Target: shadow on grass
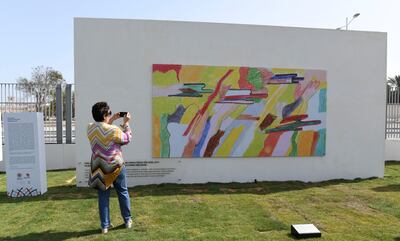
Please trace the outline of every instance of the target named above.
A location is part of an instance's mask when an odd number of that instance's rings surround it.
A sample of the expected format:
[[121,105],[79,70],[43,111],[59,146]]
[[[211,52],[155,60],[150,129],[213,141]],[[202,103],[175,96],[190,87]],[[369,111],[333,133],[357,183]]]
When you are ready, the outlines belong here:
[[[281,182],[271,181],[248,183],[217,183],[195,184],[168,184],[150,185],[138,186],[128,189],[132,197],[156,196],[183,195],[204,194],[220,195],[221,194],[247,194],[264,195],[282,192],[295,191],[341,184],[362,182],[369,179],[364,179],[344,180],[340,179],[315,183],[307,183],[299,181],[291,181]],[[79,188],[72,185],[67,185],[63,186],[48,187],[48,192],[43,195],[34,197],[10,198],[6,196],[6,192],[0,192],[0,203],[9,203],[28,202],[54,200],[66,200],[89,199],[97,199],[97,191],[91,188]],[[116,195],[114,191],[112,191],[112,196]]]
[[376,178],[369,178],[371,179],[335,180],[312,183],[307,183],[299,181],[287,181],[285,182],[271,181],[248,183],[218,183],[196,184],[168,184],[150,185],[138,186],[130,189],[130,193],[133,193],[134,196],[156,196],[179,195],[204,194],[248,194],[265,195],[274,193],[303,190],[311,188],[316,188],[349,183],[357,183]]
[[36,233],[31,233],[24,235],[20,236],[8,237],[0,237],[0,241],[22,241],[31,240],[33,241],[42,240],[61,241],[66,240],[71,238],[75,238],[88,236],[100,233],[100,229],[94,229],[92,230],[81,231],[75,232],[56,232],[48,231]]
[[12,198],[8,197],[6,192],[0,192],[0,203],[8,203],[31,202],[39,201],[56,200],[65,200],[88,199],[97,199],[97,191],[91,188],[79,188],[75,186],[71,185],[66,185],[60,186],[49,187],[47,192],[43,195],[32,197],[28,197]]
[[[292,239],[295,240],[301,240],[301,238],[298,238],[293,235],[290,233],[289,234],[288,232],[287,237]],[[307,239],[302,238],[305,240],[311,240],[309,238]]]
[[[390,184],[392,185],[381,186],[373,188],[371,189],[377,192],[400,192],[400,184]],[[398,240],[400,241],[400,239]]]

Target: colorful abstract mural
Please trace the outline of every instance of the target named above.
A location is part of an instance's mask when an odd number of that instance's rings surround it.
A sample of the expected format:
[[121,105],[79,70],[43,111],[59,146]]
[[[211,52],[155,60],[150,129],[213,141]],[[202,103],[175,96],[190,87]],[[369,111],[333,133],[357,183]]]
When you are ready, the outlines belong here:
[[327,93],[326,70],[244,67],[153,64],[153,109],[152,113],[153,129],[153,157],[251,157],[274,156],[320,156],[325,155],[326,128],[326,103]]

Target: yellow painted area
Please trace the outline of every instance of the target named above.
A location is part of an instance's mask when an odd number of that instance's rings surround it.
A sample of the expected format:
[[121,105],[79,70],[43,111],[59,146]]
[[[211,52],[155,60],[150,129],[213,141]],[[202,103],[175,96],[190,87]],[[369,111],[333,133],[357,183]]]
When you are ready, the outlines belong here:
[[290,144],[288,149],[286,153],[285,152],[285,156],[289,156],[293,149],[293,146]]
[[325,81],[320,81],[320,86],[319,87],[320,89],[327,88],[327,82]]
[[192,105],[195,105],[199,109],[203,106],[207,99],[207,97],[203,97],[205,96],[201,97],[182,97],[181,100],[181,104],[186,108]]
[[159,156],[161,152],[160,151],[161,146],[160,133],[160,121],[158,117],[153,115],[152,121],[153,121],[152,137],[153,141],[153,145],[152,149],[153,157]]
[[153,73],[152,77],[154,86],[165,87],[170,86],[174,84],[176,84],[180,81],[178,81],[176,72],[173,70],[171,70],[165,73],[162,73],[158,71],[154,72]]
[[202,74],[207,68],[207,66],[185,65],[187,66],[182,66],[179,76],[180,79],[182,83],[197,83],[204,82],[204,80],[202,78]]
[[[239,67],[231,67],[227,66],[223,67],[213,66],[206,66],[188,65],[184,65],[181,69],[179,76],[181,83],[205,83],[206,87],[204,88],[214,89],[217,83],[226,73],[230,68],[234,71],[224,80],[223,85],[228,86],[228,84],[232,88],[239,88],[238,81],[240,77],[239,71]],[[156,84],[159,82],[155,81],[154,83]]]
[[[292,84],[290,85],[284,85],[286,86],[286,90],[280,95],[277,101],[280,102],[288,104],[294,102],[295,100],[295,90],[297,85]],[[269,90],[269,87],[268,88]]]
[[188,106],[181,119],[180,123],[183,124],[189,124],[196,114],[198,112],[199,108],[195,105],[192,105]]
[[241,105],[237,104],[237,106],[231,113],[231,115],[230,113],[231,118],[235,119],[249,106],[245,105]]
[[298,136],[298,156],[308,156],[312,154],[311,151],[313,142],[314,132],[315,131],[309,130],[307,131],[299,131]]
[[242,125],[240,126],[232,129],[228,136],[218,149],[216,155],[214,155],[218,157],[225,156],[230,156],[230,153],[235,143],[238,139],[240,135],[244,128],[244,126]]
[[180,104],[181,104],[181,98],[168,98],[168,101],[166,101],[166,97],[161,97],[163,96],[159,97],[154,97],[152,98],[153,104],[153,113],[159,115],[162,113],[172,114],[173,113],[176,111],[176,107]]
[[294,73],[299,74],[297,75],[301,77],[304,76],[305,72],[305,70],[303,69],[297,69],[281,68],[272,68],[271,71],[275,74],[285,74]]
[[296,115],[307,114],[308,105],[308,101],[302,101],[300,105],[295,109],[294,110],[291,114],[292,115]]
[[[240,78],[239,67],[229,67],[226,71],[228,71],[228,69],[232,69],[234,71],[224,80],[223,85],[225,86],[229,85],[231,89],[237,89],[241,88],[239,86],[238,81]],[[225,74],[227,72],[223,73]]]

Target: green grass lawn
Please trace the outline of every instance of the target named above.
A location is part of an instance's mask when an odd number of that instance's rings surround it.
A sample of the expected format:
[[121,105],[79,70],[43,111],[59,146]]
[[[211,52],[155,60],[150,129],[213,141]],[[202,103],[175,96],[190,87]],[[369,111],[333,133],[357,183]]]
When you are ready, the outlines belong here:
[[142,186],[130,189],[134,226],[130,231],[123,228],[116,196],[114,190],[111,200],[111,219],[116,228],[105,235],[100,234],[97,206],[97,193],[92,189],[75,187],[75,170],[48,172],[48,193],[39,197],[13,199],[6,197],[6,174],[0,174],[0,240],[20,241],[25,240],[148,240],[208,240],[212,241],[227,240],[294,240],[289,234],[291,223],[313,223],[322,231],[322,238],[317,240],[338,240],[343,241],[352,240],[400,240],[400,163],[387,163],[385,179],[355,180],[351,181],[337,180],[318,183],[286,182],[267,182],[244,184],[232,183],[228,184],[180,185],[175,184]]

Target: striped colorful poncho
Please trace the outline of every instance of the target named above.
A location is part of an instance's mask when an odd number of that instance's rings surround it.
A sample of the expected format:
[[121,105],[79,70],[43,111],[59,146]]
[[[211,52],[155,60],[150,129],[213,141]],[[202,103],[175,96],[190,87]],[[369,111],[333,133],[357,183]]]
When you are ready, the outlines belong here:
[[91,165],[91,171],[89,179],[89,186],[98,189],[107,190],[115,180],[119,174],[124,163],[121,146],[129,143],[132,137],[131,130],[127,125],[123,131],[118,126],[112,125],[102,122],[96,122],[88,124],[87,135],[92,148]]

